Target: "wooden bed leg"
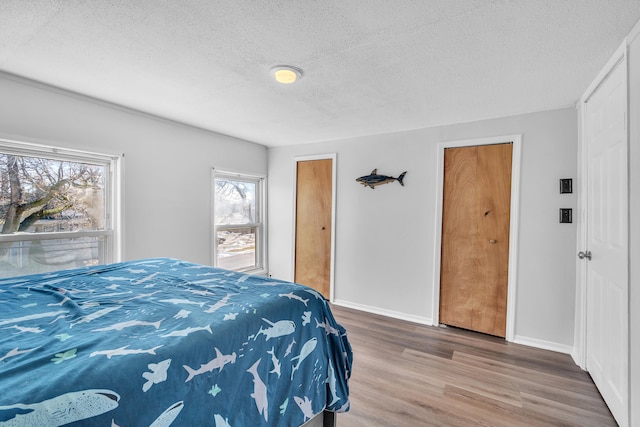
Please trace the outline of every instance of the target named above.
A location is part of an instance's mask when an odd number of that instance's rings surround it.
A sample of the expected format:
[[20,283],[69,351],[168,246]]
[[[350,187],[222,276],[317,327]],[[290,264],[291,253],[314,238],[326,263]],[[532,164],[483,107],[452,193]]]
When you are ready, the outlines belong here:
[[336,427],[336,412],[324,411],[323,414],[323,427]]

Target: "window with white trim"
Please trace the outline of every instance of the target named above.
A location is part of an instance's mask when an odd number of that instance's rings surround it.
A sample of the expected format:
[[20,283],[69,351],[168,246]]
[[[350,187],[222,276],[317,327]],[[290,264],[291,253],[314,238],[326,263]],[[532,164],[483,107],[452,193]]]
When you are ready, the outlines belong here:
[[5,277],[101,264],[120,261],[120,244],[118,224],[119,212],[118,190],[120,157],[0,139],[0,276]]
[[249,272],[259,272],[264,269],[265,262],[264,247],[264,178],[255,176],[218,171],[214,170],[213,175],[214,196],[213,201],[213,265],[217,267],[231,270]]

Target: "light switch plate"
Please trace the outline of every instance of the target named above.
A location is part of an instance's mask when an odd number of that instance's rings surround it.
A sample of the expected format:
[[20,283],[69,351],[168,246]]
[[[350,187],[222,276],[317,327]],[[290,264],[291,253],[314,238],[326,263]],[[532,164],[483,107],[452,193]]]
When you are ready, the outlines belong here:
[[568,178],[570,179],[560,179],[560,194],[563,194],[572,193],[572,179]]
[[572,209],[570,208],[560,208],[560,223],[572,223]]

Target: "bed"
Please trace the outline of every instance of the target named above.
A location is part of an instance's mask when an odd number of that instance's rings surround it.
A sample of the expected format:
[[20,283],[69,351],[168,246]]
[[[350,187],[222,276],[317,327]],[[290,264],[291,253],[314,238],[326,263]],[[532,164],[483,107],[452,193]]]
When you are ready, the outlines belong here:
[[349,408],[348,383],[353,355],[345,331],[335,320],[327,301],[316,291],[300,285],[167,258],[153,258],[0,280],[0,426],[154,426],[204,426],[227,427],[250,426],[297,426],[317,421],[323,413],[346,412]]

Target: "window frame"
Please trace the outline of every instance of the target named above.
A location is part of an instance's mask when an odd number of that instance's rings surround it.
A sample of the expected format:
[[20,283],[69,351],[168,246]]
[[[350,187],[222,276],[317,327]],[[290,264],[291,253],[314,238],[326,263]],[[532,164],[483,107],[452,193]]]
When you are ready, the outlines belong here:
[[106,154],[74,149],[70,149],[57,146],[0,138],[0,153],[72,162],[78,162],[102,166],[105,168],[105,182],[104,186],[105,196],[105,223],[104,230],[97,230],[45,232],[33,233],[21,232],[10,234],[0,234],[0,242],[10,242],[51,240],[56,239],[73,239],[85,237],[104,237],[104,243],[103,258],[99,264],[107,264],[121,261],[123,256],[122,239],[121,164],[124,154],[120,155]]
[[[233,270],[235,271],[252,274],[266,274],[267,270],[267,244],[266,221],[266,177],[262,175],[258,175],[217,169],[213,167],[211,174],[211,241],[210,245],[211,249],[211,266],[222,268],[218,266],[218,252],[217,237],[218,231],[227,229],[250,228],[256,228],[255,245],[255,264],[250,267]],[[256,184],[255,205],[255,221],[252,223],[230,224],[216,224],[216,179],[224,179],[249,182]]]

